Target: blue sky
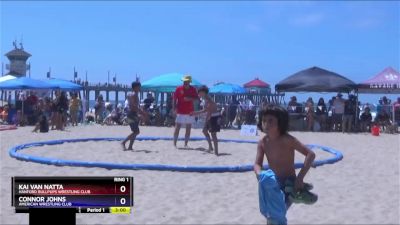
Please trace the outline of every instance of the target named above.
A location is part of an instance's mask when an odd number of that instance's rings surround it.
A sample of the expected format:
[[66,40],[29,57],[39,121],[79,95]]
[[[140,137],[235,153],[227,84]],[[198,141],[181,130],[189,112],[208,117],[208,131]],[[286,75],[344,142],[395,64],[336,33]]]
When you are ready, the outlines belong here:
[[[54,77],[72,79],[74,65],[82,79],[87,70],[89,80],[95,82],[107,82],[107,71],[117,75],[118,82],[129,83],[134,79],[136,73],[141,77],[142,81],[158,75],[170,72],[189,73],[202,82],[210,85],[218,81],[242,84],[256,77],[260,78],[273,85],[288,76],[300,70],[313,66],[317,66],[340,73],[356,82],[360,82],[376,74],[388,66],[400,70],[400,3],[395,1],[349,1],[330,1],[326,2],[310,1],[290,1],[284,2],[262,1],[180,2],[95,1],[49,2],[1,1],[1,48],[2,62],[9,63],[4,54],[12,49],[12,40],[23,38],[24,48],[33,55],[30,59],[32,66],[32,78],[44,78],[50,66]],[[381,96],[366,96],[373,101]]]

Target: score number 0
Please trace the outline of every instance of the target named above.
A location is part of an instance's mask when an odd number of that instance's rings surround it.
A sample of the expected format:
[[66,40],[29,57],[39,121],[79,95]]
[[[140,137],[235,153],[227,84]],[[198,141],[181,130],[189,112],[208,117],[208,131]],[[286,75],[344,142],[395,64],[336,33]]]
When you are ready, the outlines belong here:
[[[114,182],[129,182],[129,177],[115,177],[114,180]],[[120,185],[120,191],[121,193],[125,193],[126,191],[126,186],[122,185],[121,187]],[[120,198],[120,201],[121,205],[125,205],[126,203],[126,199],[124,198]]]
[[[126,192],[126,188],[123,184],[121,187],[120,185],[120,191],[121,193],[125,193]],[[121,198],[120,201],[121,205],[125,205],[126,203],[126,199],[125,198]]]

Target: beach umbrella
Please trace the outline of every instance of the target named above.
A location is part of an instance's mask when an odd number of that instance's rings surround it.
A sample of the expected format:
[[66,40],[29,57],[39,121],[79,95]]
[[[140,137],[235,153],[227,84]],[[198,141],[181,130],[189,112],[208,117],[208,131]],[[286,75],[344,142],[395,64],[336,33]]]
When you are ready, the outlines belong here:
[[51,84],[55,85],[59,88],[57,89],[68,90],[80,90],[84,88],[82,86],[77,84],[70,81],[59,79],[52,78],[45,81]]
[[225,83],[219,83],[210,88],[209,92],[213,94],[242,94],[246,93],[246,89],[240,86],[235,84]]
[[[183,84],[183,81],[180,79],[185,75],[181,73],[167,73],[169,74],[164,74],[153,78],[142,83],[142,90],[147,91],[162,92],[166,92],[170,93],[175,91],[176,87],[177,87]],[[198,81],[196,79],[192,79],[192,81],[191,85],[197,87],[201,86],[202,84]]]
[[21,78],[12,79],[1,82],[0,83],[0,89],[7,90],[27,90],[46,89],[57,89],[57,86],[53,84],[47,83],[49,82],[34,79],[26,77],[19,77]]

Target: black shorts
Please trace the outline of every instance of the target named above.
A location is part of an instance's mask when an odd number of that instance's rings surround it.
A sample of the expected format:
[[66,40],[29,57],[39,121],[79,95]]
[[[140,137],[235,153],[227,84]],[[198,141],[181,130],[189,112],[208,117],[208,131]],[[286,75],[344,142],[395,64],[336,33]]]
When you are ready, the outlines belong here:
[[139,131],[139,121],[140,121],[138,116],[136,112],[128,112],[127,117],[129,126],[130,126],[132,132],[138,133]]
[[219,116],[212,116],[207,123],[205,128],[211,133],[220,132],[221,124],[221,115],[217,115]]
[[296,178],[294,175],[293,177],[283,178],[276,177],[278,178],[278,181],[280,188],[285,195],[285,200],[286,208],[289,209],[289,208],[292,204],[293,203],[289,198],[289,194],[285,192],[286,182],[289,181],[294,184],[296,179]]

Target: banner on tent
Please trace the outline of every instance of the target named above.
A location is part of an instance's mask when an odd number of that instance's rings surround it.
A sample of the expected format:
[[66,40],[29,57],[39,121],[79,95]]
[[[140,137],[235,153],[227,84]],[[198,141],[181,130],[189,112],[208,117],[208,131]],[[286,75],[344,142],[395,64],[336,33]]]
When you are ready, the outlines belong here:
[[395,88],[399,89],[400,87],[400,83],[395,84],[391,84],[389,83],[387,84],[370,84],[370,88],[373,89],[397,89]]

